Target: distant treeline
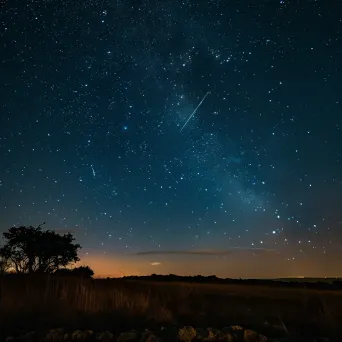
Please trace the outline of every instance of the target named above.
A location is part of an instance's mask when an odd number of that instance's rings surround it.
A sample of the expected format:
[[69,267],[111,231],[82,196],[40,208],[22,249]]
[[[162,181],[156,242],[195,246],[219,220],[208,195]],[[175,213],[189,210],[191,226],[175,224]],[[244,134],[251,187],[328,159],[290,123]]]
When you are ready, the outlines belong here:
[[178,276],[173,274],[167,275],[161,275],[153,274],[149,276],[128,276],[121,278],[128,280],[150,281],[165,282],[185,282],[190,283],[223,284],[256,285],[260,285],[276,287],[299,288],[304,288],[328,290],[342,290],[342,279],[339,278],[321,279],[308,278],[306,282],[305,278],[293,279],[235,279],[227,278],[223,279],[215,276],[203,276],[199,275],[195,276]]

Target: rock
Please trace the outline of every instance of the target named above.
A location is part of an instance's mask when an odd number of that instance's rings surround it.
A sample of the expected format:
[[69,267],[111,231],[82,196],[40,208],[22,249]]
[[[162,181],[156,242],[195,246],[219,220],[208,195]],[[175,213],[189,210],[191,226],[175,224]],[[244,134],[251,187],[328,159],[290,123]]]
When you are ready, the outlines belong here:
[[213,340],[217,338],[218,338],[218,337],[220,333],[220,331],[216,329],[209,328],[207,329],[208,333],[208,337],[207,340]]
[[146,342],[147,338],[153,333],[148,329],[144,329],[146,330],[142,333],[140,340],[140,342]]
[[114,336],[114,334],[108,331],[100,333],[99,332],[96,336],[96,340],[102,342],[109,342],[113,340]]
[[76,330],[72,332],[71,335],[71,339],[74,340],[78,340],[83,338],[83,332],[80,330]]
[[37,335],[35,331],[31,331],[33,332],[29,332],[21,336],[17,337],[7,337],[5,341],[8,342],[34,342],[38,339],[37,338],[36,334]]
[[147,337],[146,342],[162,342],[162,339],[157,336],[153,334],[151,334]]
[[89,330],[83,331],[79,330],[75,330],[75,331],[70,334],[72,335],[66,335],[64,338],[67,336],[69,337],[66,337],[72,340],[85,340],[89,338],[93,335],[93,331]]
[[217,339],[220,333],[220,331],[216,329],[209,328],[205,329],[199,329],[196,329],[196,338],[205,341],[211,341]]
[[259,334],[254,331],[249,329],[245,329],[247,330],[244,330],[244,341],[247,342],[257,342],[258,340]]
[[179,341],[186,342],[190,342],[195,338],[197,334],[195,329],[193,327],[189,326],[182,327],[184,328],[179,329],[178,333],[178,337]]
[[239,331],[244,330],[244,328],[238,325],[234,325],[236,326],[231,326],[230,328],[235,331]]
[[[162,342],[162,339],[154,334],[153,332],[147,329],[146,329],[140,340],[140,342]],[[161,331],[162,335],[164,332],[164,334],[166,333],[166,329],[162,328]]]
[[226,327],[222,329],[221,330],[218,336],[218,340],[223,342],[244,341],[244,328],[240,327],[242,326],[235,325],[237,326]]
[[[117,337],[116,342],[173,342],[175,341],[182,342],[256,342],[279,341],[277,340],[268,340],[265,336],[258,334],[255,330],[247,329],[237,325],[218,330],[210,328],[204,329],[199,328],[195,329],[191,326],[185,326],[179,329],[176,327],[163,327],[155,333],[147,329],[142,333],[134,330],[122,333]],[[33,342],[42,341],[50,342],[89,341],[110,342],[115,341],[115,337],[113,333],[107,331],[99,333],[94,337],[93,331],[89,330],[76,330],[69,334],[65,333],[63,328],[49,330],[46,334],[38,334],[34,331],[18,337],[7,337],[5,342]],[[316,339],[315,342],[328,342],[328,340],[322,339]]]
[[45,340],[48,341],[63,341],[64,337],[64,330],[63,328],[59,328],[57,329],[50,329],[45,336]]
[[132,342],[139,341],[140,335],[138,332],[133,330],[133,331],[122,333],[118,336],[117,341],[118,342]]
[[265,336],[261,335],[254,331],[249,329],[245,329],[247,330],[244,330],[244,342],[266,342],[267,340],[267,338]]
[[219,337],[220,333],[220,330],[215,329],[211,328],[210,328],[207,329],[208,333],[208,338],[207,336],[206,340],[211,341],[211,340],[215,340]]
[[222,342],[232,342],[236,341],[235,335],[233,334],[233,330],[230,328],[226,328],[228,327],[224,328],[220,331],[220,332],[217,339]]

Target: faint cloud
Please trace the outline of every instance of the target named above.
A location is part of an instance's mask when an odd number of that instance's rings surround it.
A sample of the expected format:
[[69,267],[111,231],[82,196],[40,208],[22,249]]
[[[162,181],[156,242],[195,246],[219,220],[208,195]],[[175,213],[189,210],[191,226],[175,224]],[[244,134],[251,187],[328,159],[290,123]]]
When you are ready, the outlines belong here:
[[177,255],[208,255],[208,256],[212,255],[216,256],[221,255],[228,255],[233,254],[237,252],[248,252],[256,254],[259,254],[271,252],[276,252],[276,250],[274,249],[254,248],[250,248],[234,247],[229,249],[223,250],[213,250],[209,249],[201,250],[171,250],[161,251],[157,250],[153,251],[144,251],[135,253],[135,255],[168,255],[172,254]]
[[154,266],[158,266],[162,264],[159,262],[151,262],[151,264],[149,265]]

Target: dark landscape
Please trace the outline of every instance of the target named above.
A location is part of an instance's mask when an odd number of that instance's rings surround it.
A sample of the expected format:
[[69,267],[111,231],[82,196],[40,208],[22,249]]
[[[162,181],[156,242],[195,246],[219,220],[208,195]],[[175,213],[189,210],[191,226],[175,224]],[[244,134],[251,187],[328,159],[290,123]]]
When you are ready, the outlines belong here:
[[[149,340],[158,339],[162,329],[163,340],[189,342],[193,340],[237,341],[254,342],[275,338],[287,339],[327,337],[331,339],[339,337],[339,323],[342,318],[342,283],[340,279],[312,279],[297,281],[249,279],[221,279],[216,276],[198,276],[156,275],[101,279],[93,277],[95,272],[88,266],[74,266],[80,259],[78,254],[81,247],[71,233],[59,234],[52,230],[46,230],[40,225],[36,227],[30,226],[12,227],[3,233],[3,245],[0,250],[0,339],[10,337],[22,341],[71,340],[91,340],[95,338],[105,341],[140,341],[148,338],[146,328],[150,333]],[[98,335],[110,330],[110,335]]]
[[50,329],[63,327],[65,331],[88,330],[99,332],[110,331],[116,337],[123,332],[135,330],[144,332],[145,329],[160,330],[161,326],[172,330],[184,326],[219,329],[236,325],[251,329],[277,341],[281,338],[291,341],[302,340],[312,341],[318,337],[329,337],[331,341],[340,336],[340,324],[342,317],[342,291],[339,283],[330,284],[320,283],[287,283],[263,280],[228,280],[167,276],[135,277],[131,279],[87,279],[78,277],[46,275],[8,275],[1,278],[1,312],[0,316],[1,336],[19,335],[32,331],[46,331]]

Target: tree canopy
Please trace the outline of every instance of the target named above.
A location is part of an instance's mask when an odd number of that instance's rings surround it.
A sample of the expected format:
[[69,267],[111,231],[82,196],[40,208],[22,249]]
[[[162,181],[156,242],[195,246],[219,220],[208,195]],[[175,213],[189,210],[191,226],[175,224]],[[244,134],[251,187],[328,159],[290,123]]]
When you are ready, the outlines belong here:
[[64,268],[58,270],[54,272],[54,274],[62,276],[70,276],[84,278],[90,278],[94,275],[94,271],[88,266],[81,266],[70,269]]
[[60,235],[51,230],[47,230],[43,231],[41,225],[37,227],[27,226],[13,227],[2,234],[5,241],[4,245],[0,250],[0,268],[13,267],[17,273],[31,273],[35,272],[52,273],[56,271],[80,260],[78,256],[78,250],[82,247],[78,244],[72,243],[75,239],[71,233]]

